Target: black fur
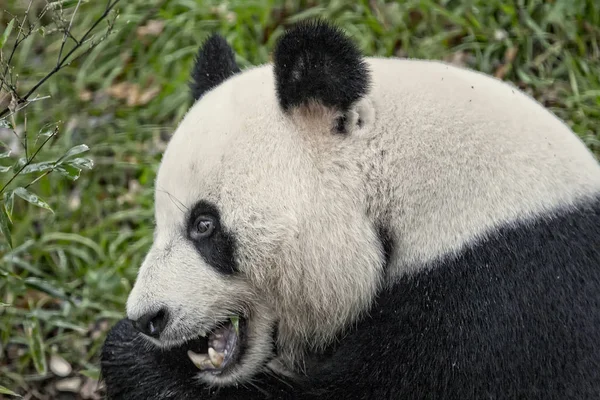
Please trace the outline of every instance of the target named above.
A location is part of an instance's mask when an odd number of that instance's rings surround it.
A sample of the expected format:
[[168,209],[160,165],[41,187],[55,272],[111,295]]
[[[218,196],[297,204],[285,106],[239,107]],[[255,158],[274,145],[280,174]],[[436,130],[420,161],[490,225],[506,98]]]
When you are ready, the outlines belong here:
[[345,338],[326,367],[314,375],[313,392],[319,400],[348,399],[363,399],[366,392],[374,399],[561,399],[600,399],[600,245],[600,201],[596,200],[593,205],[543,221],[500,230],[487,240],[466,250],[456,257],[443,260],[431,265],[429,271],[401,278],[394,287],[382,293],[368,318],[360,324],[355,333]]
[[335,132],[338,133],[343,134],[347,133],[347,127],[348,119],[346,114],[345,114],[340,117],[337,118],[335,122]]
[[339,29],[318,21],[301,23],[283,35],[276,46],[274,54],[274,66],[278,99],[282,108],[286,111],[294,107],[302,105],[312,100],[342,112],[347,112],[351,105],[367,93],[369,85],[369,72],[360,52],[352,41]]
[[285,398],[280,394],[291,387],[273,376],[260,376],[250,385],[240,386],[241,390],[234,387],[230,388],[210,389],[199,384],[195,376],[199,370],[188,359],[185,345],[167,352],[152,347],[134,328],[129,320],[123,319],[116,324],[109,333],[102,351],[102,377],[106,385],[107,398],[113,400],[195,400],[219,398],[244,400],[249,396],[254,399]]
[[271,376],[259,375],[253,383],[210,394],[191,379],[195,371],[181,350],[163,353],[142,345],[135,332],[126,322],[119,323],[109,335],[103,350],[102,370],[112,399],[267,399],[261,390],[267,391],[272,398],[313,400],[354,399],[524,399],[533,400],[600,399],[600,226],[600,199],[591,205],[519,226],[506,227],[454,257],[438,261],[422,272],[405,276],[381,293],[368,316],[339,340],[332,355],[309,369],[306,381],[292,387]]
[[212,34],[204,43],[197,54],[192,72],[192,81],[190,85],[192,95],[194,100],[198,100],[208,91],[217,86],[230,77],[240,72],[240,69],[236,63],[233,51],[223,37],[217,34]]
[[[208,264],[221,273],[229,275],[238,271],[238,269],[235,257],[236,242],[233,234],[226,229],[221,223],[219,210],[214,204],[204,201],[200,201],[192,209],[188,217],[188,223],[187,230],[188,238],[194,245],[202,257]],[[214,217],[217,225],[212,236],[199,240],[195,240],[191,237],[190,232],[197,217],[204,214],[208,214]]]
[[384,256],[385,262],[385,270],[389,266],[394,248],[394,241],[390,230],[386,225],[380,224],[378,231],[378,237],[381,244]]

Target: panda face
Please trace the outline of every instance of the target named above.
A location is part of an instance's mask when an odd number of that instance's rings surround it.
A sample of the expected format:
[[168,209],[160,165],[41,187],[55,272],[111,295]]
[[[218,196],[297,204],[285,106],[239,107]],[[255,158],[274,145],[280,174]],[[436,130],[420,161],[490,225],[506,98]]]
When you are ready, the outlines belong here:
[[[208,41],[200,55],[218,52],[217,65],[205,65],[195,71],[201,77],[220,76],[224,81],[195,82],[194,93],[198,99],[175,132],[162,159],[155,186],[155,237],[127,303],[127,315],[152,342],[166,349],[176,346],[188,346],[190,359],[198,368],[198,378],[211,385],[227,385],[249,379],[275,357],[293,364],[304,352],[322,347],[369,306],[381,280],[384,254],[377,228],[367,215],[365,171],[370,169],[368,149],[373,113],[368,98],[363,96],[365,77],[350,76],[353,87],[323,89],[339,79],[323,75],[312,91],[307,83],[290,92],[289,88],[312,76],[310,57],[333,57],[316,51],[290,61],[296,49],[289,47],[293,32],[281,41],[277,58],[295,66],[292,74],[278,62],[238,73],[228,58],[228,47],[215,36]],[[314,37],[328,36],[339,32],[316,25],[309,25]],[[329,63],[329,74],[338,74],[335,63]],[[362,63],[350,71],[361,71]]]

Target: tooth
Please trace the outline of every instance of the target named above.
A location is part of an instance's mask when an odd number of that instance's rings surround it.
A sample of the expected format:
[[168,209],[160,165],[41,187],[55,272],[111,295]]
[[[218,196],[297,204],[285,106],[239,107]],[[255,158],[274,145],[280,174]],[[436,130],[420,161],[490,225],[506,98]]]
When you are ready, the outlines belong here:
[[206,331],[204,330],[200,330],[199,335],[202,337],[206,337]]
[[204,361],[209,359],[208,355],[206,354],[198,354],[190,350],[188,350],[187,354],[191,361],[197,366],[201,365]]
[[222,341],[216,340],[212,340],[210,341],[209,341],[208,345],[218,352],[222,352],[224,349],[224,344]]
[[224,355],[215,351],[212,347],[208,347],[208,354],[211,361],[214,366],[214,367],[219,368],[222,364],[224,359]]
[[197,354],[190,350],[188,350],[187,354],[190,359],[198,369],[203,370],[211,368],[213,368],[213,365],[208,355],[206,354]]

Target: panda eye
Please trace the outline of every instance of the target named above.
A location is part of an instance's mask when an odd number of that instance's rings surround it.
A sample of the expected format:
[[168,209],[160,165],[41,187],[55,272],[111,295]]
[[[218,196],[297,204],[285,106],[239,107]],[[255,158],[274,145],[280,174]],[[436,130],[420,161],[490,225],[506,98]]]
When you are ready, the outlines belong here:
[[213,233],[216,228],[216,223],[215,219],[211,216],[207,215],[202,215],[198,217],[194,220],[193,228],[191,234],[192,238],[197,239],[202,239],[210,237]]

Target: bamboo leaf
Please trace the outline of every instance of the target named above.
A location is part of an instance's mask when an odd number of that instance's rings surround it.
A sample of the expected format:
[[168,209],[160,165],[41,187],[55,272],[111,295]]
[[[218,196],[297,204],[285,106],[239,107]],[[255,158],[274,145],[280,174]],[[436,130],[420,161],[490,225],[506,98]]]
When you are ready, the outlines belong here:
[[1,50],[4,46],[14,26],[15,21],[14,17],[8,24],[2,35],[1,37],[0,35],[0,48]]
[[30,192],[26,189],[22,187],[19,187],[14,190],[14,194],[18,196],[24,200],[34,205],[47,210],[53,212],[50,206],[36,195]]
[[14,206],[14,192],[11,190],[4,193],[3,198],[4,208],[8,217],[10,222],[12,223],[12,214]]
[[46,172],[44,171],[52,170],[55,166],[56,165],[52,162],[46,161],[45,162],[41,162],[29,165],[24,168],[21,173],[24,174],[33,173]]
[[25,157],[21,157],[16,161],[12,167],[12,168],[15,173],[21,169],[27,162],[27,160]]
[[67,162],[64,164],[80,169],[92,169],[93,167],[93,162],[91,159],[85,158],[77,158],[75,159]]
[[47,139],[55,135],[56,135],[58,128],[53,128],[55,129],[47,130],[40,130],[40,131],[36,137],[34,144],[35,146],[39,142],[43,142]]
[[73,147],[67,151],[67,152],[63,157],[63,159],[66,159],[75,155],[83,153],[88,151],[89,147],[85,144],[81,144]]
[[76,6],[80,1],[82,5],[83,4],[88,3],[89,0],[56,0],[58,1],[49,2],[48,4],[48,8],[52,10],[60,9],[64,10]]
[[235,330],[236,334],[239,334],[239,317],[235,316],[231,316],[230,319]]
[[56,171],[67,178],[74,181],[78,179],[80,175],[81,170],[78,168],[66,164],[64,165],[60,165],[56,167]]
[[0,230],[1,232],[4,236],[10,248],[12,249],[12,239],[9,224],[10,224],[10,220],[7,214],[4,204],[0,207]]

